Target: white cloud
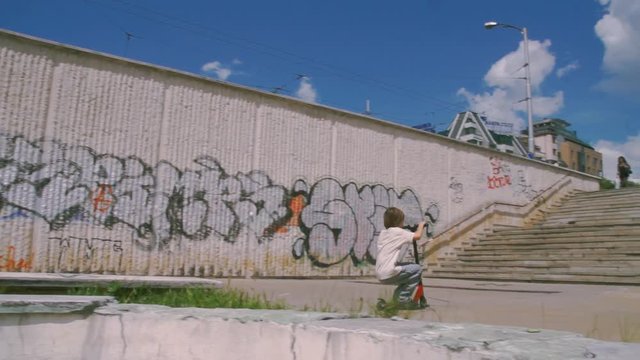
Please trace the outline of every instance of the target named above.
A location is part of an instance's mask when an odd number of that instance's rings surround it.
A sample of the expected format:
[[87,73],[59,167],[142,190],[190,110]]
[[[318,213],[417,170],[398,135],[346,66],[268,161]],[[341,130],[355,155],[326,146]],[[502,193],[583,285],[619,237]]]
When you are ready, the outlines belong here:
[[624,156],[633,169],[633,173],[630,180],[636,181],[640,181],[640,132],[635,136],[631,136],[627,137],[626,141],[622,143],[618,143],[605,140],[599,140],[594,147],[598,152],[602,153],[603,159],[603,171],[604,177],[613,180],[617,180],[617,160],[619,156]]
[[557,78],[561,78],[567,75],[567,74],[576,70],[579,68],[579,63],[575,61],[561,68],[556,71]]
[[500,88],[493,89],[493,92],[485,92],[481,94],[475,94],[468,91],[463,87],[456,93],[466,98],[470,108],[474,111],[488,116],[491,121],[496,121],[514,124],[514,130],[517,131],[523,129],[523,120],[517,115],[514,102],[517,101],[513,95],[504,89]]
[[201,69],[203,72],[210,73],[214,73],[218,79],[223,80],[227,80],[228,77],[234,73],[231,68],[225,67],[218,61],[213,61],[203,65]]
[[310,102],[317,102],[317,90],[313,86],[310,81],[309,77],[301,77],[300,82],[300,86],[296,92],[296,96],[301,99]]
[[[506,55],[493,64],[489,71],[484,78],[485,82],[490,86],[495,87],[499,87],[521,91],[524,98],[524,80],[518,78],[524,77],[525,71],[523,67],[524,63],[524,43],[522,40],[519,44],[518,49]],[[551,40],[546,40],[542,42],[534,40],[529,40],[529,48],[531,85],[534,90],[538,89],[540,85],[553,69],[555,65],[555,56],[549,52],[549,48],[551,45]]]
[[600,0],[600,4],[605,6],[607,13],[595,24],[595,32],[604,44],[605,50],[603,60],[603,67],[608,77],[599,84],[600,88],[606,91],[617,93],[627,93],[633,96],[640,90],[640,22],[640,2],[636,0]]
[[[533,97],[533,102],[532,104],[534,117],[548,117],[553,114],[559,111],[564,105],[564,91],[558,91],[551,97],[543,96],[539,96]],[[520,105],[524,108],[520,111],[525,111],[524,106],[526,106],[525,102]]]
[[[514,124],[514,130],[518,131],[524,128],[527,109],[525,101],[521,101],[526,98],[525,82],[523,78],[525,73],[524,64],[524,42],[521,41],[517,50],[509,53],[493,64],[483,79],[492,89],[488,92],[476,94],[470,92],[464,88],[459,89],[457,94],[466,98],[472,110],[484,114],[493,121],[505,122]],[[555,66],[555,57],[549,49],[552,43],[548,40],[542,41],[530,40],[529,44],[531,85],[533,93],[539,91],[540,86],[553,70]],[[564,105],[564,94],[561,90],[550,97],[540,95],[532,96],[533,100],[532,105],[534,119],[548,116],[560,110]]]

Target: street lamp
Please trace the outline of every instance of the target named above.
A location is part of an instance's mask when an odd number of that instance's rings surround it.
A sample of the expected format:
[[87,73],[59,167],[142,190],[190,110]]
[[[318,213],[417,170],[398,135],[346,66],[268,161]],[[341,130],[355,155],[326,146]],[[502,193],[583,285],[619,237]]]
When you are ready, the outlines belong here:
[[517,30],[523,35],[524,40],[525,66],[526,96],[527,106],[528,120],[528,145],[529,157],[533,159],[535,152],[533,131],[532,112],[531,80],[530,73],[529,53],[528,42],[528,33],[526,27],[519,27],[507,24],[500,23],[493,21],[485,22],[484,27],[488,30],[498,27],[509,28]]

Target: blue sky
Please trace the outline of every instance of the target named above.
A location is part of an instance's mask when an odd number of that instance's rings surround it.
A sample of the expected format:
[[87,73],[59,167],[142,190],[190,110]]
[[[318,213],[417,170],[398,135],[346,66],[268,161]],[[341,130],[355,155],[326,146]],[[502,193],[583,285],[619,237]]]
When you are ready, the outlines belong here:
[[615,178],[615,158],[623,153],[640,174],[640,0],[545,0],[531,1],[509,0],[431,0],[394,2],[377,0],[272,1],[244,0],[225,1],[185,0],[2,0],[0,28],[168,67],[269,91],[273,91],[330,106],[363,113],[366,100],[370,99],[373,116],[411,126],[430,122],[442,131],[458,112],[470,109],[486,114],[490,120],[513,123],[516,129],[525,127],[525,103],[518,103],[525,95],[522,65],[521,33],[507,29],[484,30],[483,23],[492,20],[529,28],[534,121],[547,117],[558,117],[569,121],[579,137],[603,152],[605,159],[605,176]]

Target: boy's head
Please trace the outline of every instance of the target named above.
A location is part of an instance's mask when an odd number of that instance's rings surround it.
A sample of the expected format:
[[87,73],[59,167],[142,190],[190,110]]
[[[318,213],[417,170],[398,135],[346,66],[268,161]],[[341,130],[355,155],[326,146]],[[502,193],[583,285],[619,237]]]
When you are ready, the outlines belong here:
[[390,207],[385,211],[384,216],[384,224],[385,228],[396,227],[402,227],[404,220],[404,213],[399,209],[394,207]]

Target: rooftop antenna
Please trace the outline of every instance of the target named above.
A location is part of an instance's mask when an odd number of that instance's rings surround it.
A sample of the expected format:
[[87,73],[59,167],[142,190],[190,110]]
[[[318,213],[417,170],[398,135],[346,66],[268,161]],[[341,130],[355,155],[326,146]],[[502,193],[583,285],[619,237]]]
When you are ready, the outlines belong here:
[[125,58],[128,54],[129,46],[129,44],[132,38],[141,39],[141,37],[139,37],[127,31],[124,31],[124,33],[126,37],[125,52],[124,54]]
[[364,114],[367,115],[371,115],[370,100],[368,99],[367,98],[365,106],[365,110]]

